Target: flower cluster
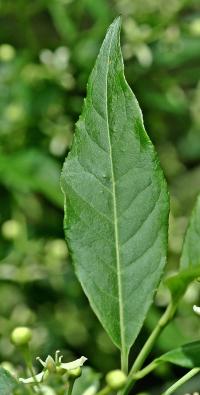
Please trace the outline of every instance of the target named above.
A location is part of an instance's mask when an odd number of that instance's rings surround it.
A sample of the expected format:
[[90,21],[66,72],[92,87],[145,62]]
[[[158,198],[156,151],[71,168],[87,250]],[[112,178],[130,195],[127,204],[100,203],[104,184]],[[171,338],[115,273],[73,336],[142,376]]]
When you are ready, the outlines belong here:
[[19,381],[25,384],[35,384],[39,383],[43,381],[45,377],[47,377],[49,373],[56,373],[63,374],[68,372],[68,373],[73,370],[81,367],[87,359],[83,356],[80,357],[80,358],[68,363],[62,363],[62,359],[63,357],[64,356],[60,355],[60,351],[56,351],[54,360],[49,354],[44,362],[40,357],[35,358],[42,364],[43,368],[41,372],[31,377],[26,379],[20,378]]

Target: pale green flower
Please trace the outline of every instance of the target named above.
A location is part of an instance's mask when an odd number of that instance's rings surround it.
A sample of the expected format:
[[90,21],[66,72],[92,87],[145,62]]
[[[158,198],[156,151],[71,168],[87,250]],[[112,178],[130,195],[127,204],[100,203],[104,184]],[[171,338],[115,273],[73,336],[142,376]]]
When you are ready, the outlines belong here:
[[193,307],[193,311],[198,315],[200,315],[200,307],[195,305]]
[[55,359],[53,359],[49,354],[47,357],[45,361],[44,361],[39,357],[36,358],[41,364],[43,366],[43,370],[39,373],[36,375],[26,379],[20,378],[19,381],[25,384],[34,384],[42,382],[46,375],[50,373],[56,373],[62,371],[63,371],[63,373],[67,372],[70,370],[75,369],[82,366],[87,359],[83,356],[80,357],[80,358],[68,363],[62,363],[62,360],[63,356],[59,355],[60,351],[56,351],[55,355]]

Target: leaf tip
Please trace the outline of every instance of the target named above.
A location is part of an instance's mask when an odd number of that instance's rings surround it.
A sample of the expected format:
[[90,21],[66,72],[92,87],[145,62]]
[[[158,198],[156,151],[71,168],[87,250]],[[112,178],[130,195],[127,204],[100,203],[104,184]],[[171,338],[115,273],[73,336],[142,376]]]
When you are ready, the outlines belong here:
[[113,30],[120,31],[122,22],[122,20],[121,16],[119,16],[115,18],[111,24],[109,30]]

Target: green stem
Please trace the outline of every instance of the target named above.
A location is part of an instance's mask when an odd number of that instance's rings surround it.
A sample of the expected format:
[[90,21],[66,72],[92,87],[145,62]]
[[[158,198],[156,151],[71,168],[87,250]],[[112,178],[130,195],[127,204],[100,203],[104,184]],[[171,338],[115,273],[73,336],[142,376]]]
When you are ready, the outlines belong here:
[[151,351],[153,347],[155,342],[162,331],[165,327],[171,320],[173,317],[176,310],[176,305],[174,305],[172,301],[168,306],[165,312],[158,322],[158,323],[151,334],[147,340],[138,356],[135,361],[130,371],[125,389],[122,391],[123,395],[127,395],[129,392],[135,381],[134,376],[137,371],[140,370],[143,364]]
[[41,390],[39,382],[37,380],[34,370],[32,366],[31,355],[29,345],[27,345],[23,348],[22,352],[23,352],[24,359],[27,365],[27,367],[31,375],[34,379],[35,383],[34,383],[37,388],[39,395],[41,392]]
[[128,370],[128,354],[125,352],[121,352],[121,369],[127,376]]
[[50,14],[55,27],[57,31],[65,42],[68,43],[73,44],[77,37],[77,34],[75,25],[72,18],[69,17],[66,8],[62,2],[54,1],[50,1],[52,2],[47,2],[47,7]]
[[192,378],[195,375],[200,372],[200,368],[195,368],[191,370],[175,383],[171,386],[164,392],[160,395],[169,395],[175,392],[176,388],[177,389],[182,385]]
[[103,389],[96,393],[96,395],[108,395],[113,391],[110,389],[111,388],[107,386],[103,388]]
[[163,362],[156,359],[151,362],[151,363],[141,370],[140,370],[134,374],[133,378],[135,379],[133,380],[139,380],[147,375],[152,371],[161,363]]
[[67,391],[67,395],[71,395],[72,393],[73,388],[75,380],[74,378],[72,381],[72,378],[69,382],[68,390]]

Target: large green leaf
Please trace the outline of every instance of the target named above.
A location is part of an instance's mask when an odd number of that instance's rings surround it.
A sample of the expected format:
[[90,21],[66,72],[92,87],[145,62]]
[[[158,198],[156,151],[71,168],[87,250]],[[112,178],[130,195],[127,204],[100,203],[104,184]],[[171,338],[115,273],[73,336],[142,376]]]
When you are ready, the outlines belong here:
[[181,269],[185,269],[189,267],[194,266],[200,265],[200,194],[197,199],[197,201],[195,207],[191,216],[190,222],[187,230],[184,242],[182,254],[181,259]]
[[200,367],[200,341],[194,341],[196,342],[189,343],[187,344],[170,351],[167,353],[158,358],[156,361],[161,362],[168,362],[184,367],[189,368]]
[[2,368],[0,368],[0,395],[11,395],[12,393],[12,391],[16,385],[17,384],[15,380],[10,374],[9,372]]
[[123,64],[120,47],[120,21],[118,17],[109,28],[88,83],[87,95],[82,114],[78,122],[72,148],[65,162],[61,179],[62,188],[65,196],[65,218],[64,223],[66,238],[75,266],[77,275],[90,302],[92,307],[115,344],[122,349],[122,354],[126,357],[142,325],[153,298],[154,293],[161,277],[166,260],[168,213],[168,195],[166,185],[156,153],[144,129],[142,115],[137,101],[124,77]]

